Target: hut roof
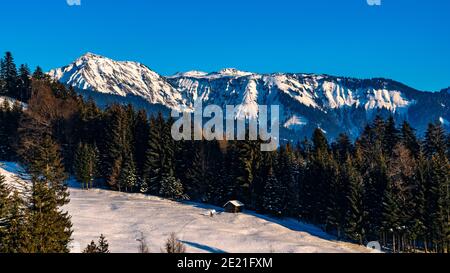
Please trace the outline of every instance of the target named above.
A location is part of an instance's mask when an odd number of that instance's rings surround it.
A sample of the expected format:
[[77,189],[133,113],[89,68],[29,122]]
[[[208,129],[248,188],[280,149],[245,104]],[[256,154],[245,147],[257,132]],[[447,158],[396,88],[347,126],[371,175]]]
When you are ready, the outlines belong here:
[[239,207],[243,207],[244,205],[243,203],[237,200],[230,200],[232,201],[228,201],[224,206],[224,207],[228,205],[228,204],[232,204],[234,206]]

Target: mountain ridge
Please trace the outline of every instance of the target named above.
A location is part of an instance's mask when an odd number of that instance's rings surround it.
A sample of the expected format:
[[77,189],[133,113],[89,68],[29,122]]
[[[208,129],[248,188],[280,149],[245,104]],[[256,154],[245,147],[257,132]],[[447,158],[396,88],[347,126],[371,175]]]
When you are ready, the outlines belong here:
[[85,96],[103,94],[121,97],[126,101],[128,97],[138,97],[152,105],[158,105],[177,110],[192,111],[196,100],[201,99],[204,104],[216,104],[223,107],[227,105],[240,105],[236,118],[257,117],[257,105],[280,105],[282,109],[281,119],[286,139],[299,138],[310,134],[314,128],[321,127],[332,138],[343,132],[355,137],[362,131],[363,127],[377,115],[385,116],[393,115],[398,122],[409,121],[418,129],[419,133],[424,131],[429,121],[450,120],[449,108],[450,102],[449,91],[435,92],[420,91],[397,81],[383,78],[361,79],[346,77],[338,77],[325,74],[303,73],[279,73],[261,74],[243,71],[232,68],[226,68],[216,72],[188,71],[164,77],[139,62],[117,61],[92,53],[87,53],[68,65],[48,72],[51,77],[80,91]]

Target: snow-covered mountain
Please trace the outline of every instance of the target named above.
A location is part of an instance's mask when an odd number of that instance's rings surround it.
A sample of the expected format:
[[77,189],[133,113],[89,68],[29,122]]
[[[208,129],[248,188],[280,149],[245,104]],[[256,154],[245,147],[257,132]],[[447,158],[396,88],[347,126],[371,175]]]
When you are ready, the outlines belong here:
[[294,74],[288,73],[258,74],[230,68],[211,73],[192,71],[181,73],[168,77],[161,76],[140,63],[130,62],[119,62],[97,55],[88,53],[69,65],[49,72],[52,77],[75,88],[85,95],[98,98],[100,94],[114,96],[117,100],[135,102],[138,97],[153,106],[159,105],[169,109],[181,109],[192,110],[195,100],[201,99],[204,105],[213,104],[222,106],[229,105],[240,105],[238,116],[257,116],[256,105],[280,105],[282,111],[283,139],[299,139],[310,135],[315,128],[321,127],[332,139],[343,131],[356,138],[365,125],[377,115],[387,116],[392,114],[399,122],[407,120],[422,133],[430,121],[449,120],[450,95],[448,91],[432,93],[419,91],[394,81],[385,79],[376,79],[364,80],[315,74]]
[[91,53],[87,53],[68,66],[53,70],[49,72],[50,76],[62,82],[79,90],[94,92],[99,92],[105,94],[121,96],[121,97],[134,96],[141,97],[152,104],[161,104],[171,108],[176,108],[183,103],[181,94],[168,83],[165,78],[161,76],[142,64],[134,62],[119,62]]

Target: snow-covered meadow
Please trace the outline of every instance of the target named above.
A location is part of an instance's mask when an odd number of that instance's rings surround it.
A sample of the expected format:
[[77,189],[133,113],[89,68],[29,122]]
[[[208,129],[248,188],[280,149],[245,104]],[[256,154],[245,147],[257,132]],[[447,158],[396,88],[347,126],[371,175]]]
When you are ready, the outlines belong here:
[[[137,240],[144,235],[151,252],[160,252],[166,239],[174,231],[180,240],[185,243],[188,252],[237,253],[257,252],[262,253],[330,253],[371,252],[367,248],[353,244],[337,241],[331,236],[313,226],[301,223],[292,219],[275,219],[248,211],[241,214],[227,214],[220,208],[203,204],[188,202],[176,202],[148,195],[138,194],[120,193],[102,189],[82,190],[75,181],[70,181],[71,203],[65,207],[72,217],[73,229],[73,252],[79,252],[92,240],[97,240],[100,234],[104,234],[109,242],[111,252],[137,252],[139,243]],[[20,167],[13,163],[0,163],[0,172],[12,184],[16,184],[18,180],[17,175],[20,171]],[[216,210],[218,213],[211,217],[210,210]]]

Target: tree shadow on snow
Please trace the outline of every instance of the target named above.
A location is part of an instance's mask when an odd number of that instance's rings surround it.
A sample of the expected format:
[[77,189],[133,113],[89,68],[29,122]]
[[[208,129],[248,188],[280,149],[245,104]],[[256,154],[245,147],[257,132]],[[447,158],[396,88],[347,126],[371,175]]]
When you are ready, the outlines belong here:
[[220,249],[216,248],[201,244],[193,242],[185,241],[180,241],[183,243],[189,246],[202,250],[212,253],[228,253]]

